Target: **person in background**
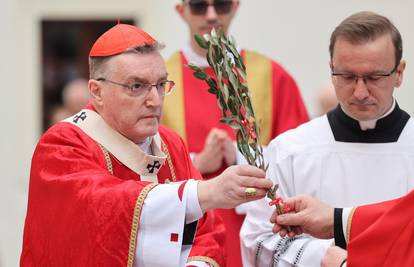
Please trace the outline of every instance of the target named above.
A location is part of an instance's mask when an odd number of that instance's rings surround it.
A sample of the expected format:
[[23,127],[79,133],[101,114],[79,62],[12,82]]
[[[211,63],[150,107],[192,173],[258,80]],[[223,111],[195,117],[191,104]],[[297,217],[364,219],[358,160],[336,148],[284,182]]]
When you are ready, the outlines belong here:
[[68,117],[73,115],[78,112],[90,101],[90,97],[88,89],[88,80],[82,78],[78,78],[73,80],[66,84],[62,91],[62,100],[63,104],[61,106],[57,106],[53,108],[51,117],[50,121],[51,125],[52,125]]
[[[179,133],[188,146],[194,164],[206,179],[221,173],[226,167],[236,163],[237,154],[234,142],[235,136],[231,128],[219,121],[222,115],[214,95],[208,93],[206,85],[192,75],[192,70],[187,67],[189,62],[204,68],[211,76],[214,72],[209,66],[206,59],[206,51],[198,46],[194,39],[195,34],[202,35],[210,32],[214,28],[222,30],[227,34],[231,23],[239,9],[240,1],[234,0],[184,0],[176,4],[176,10],[188,27],[189,31],[189,39],[182,49],[173,54],[167,61],[167,68],[171,78],[176,82],[174,95],[166,99],[162,123]],[[255,114],[261,127],[260,138],[262,144],[266,145],[272,138],[289,129],[294,128],[309,119],[303,101],[296,83],[290,74],[278,63],[256,52],[243,49],[239,49],[247,69],[247,81],[252,94],[252,98]],[[220,210],[216,212],[223,217],[226,228],[228,257],[227,266],[241,266],[239,231],[244,218],[233,210]]]
[[338,100],[336,96],[334,85],[330,82],[326,84],[319,90],[319,92],[318,101],[320,109],[320,115],[323,115],[335,108],[338,104]]

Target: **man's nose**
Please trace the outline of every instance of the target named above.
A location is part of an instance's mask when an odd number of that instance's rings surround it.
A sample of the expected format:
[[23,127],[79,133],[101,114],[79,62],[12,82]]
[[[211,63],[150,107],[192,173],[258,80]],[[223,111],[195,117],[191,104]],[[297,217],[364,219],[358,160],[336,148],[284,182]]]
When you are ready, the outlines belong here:
[[209,5],[208,5],[206,13],[206,19],[209,21],[213,21],[217,20],[218,15],[216,11],[214,6],[211,4]]
[[367,85],[363,77],[357,77],[357,78],[353,95],[359,100],[362,100],[368,97],[370,93],[369,92]]
[[146,98],[146,102],[147,106],[159,106],[162,104],[163,96],[161,96],[158,92],[157,86],[153,85],[148,92],[148,94]]

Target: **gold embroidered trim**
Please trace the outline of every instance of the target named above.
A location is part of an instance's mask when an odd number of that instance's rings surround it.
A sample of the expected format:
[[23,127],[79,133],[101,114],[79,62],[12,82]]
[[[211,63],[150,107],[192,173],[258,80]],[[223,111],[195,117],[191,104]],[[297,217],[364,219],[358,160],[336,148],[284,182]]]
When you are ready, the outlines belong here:
[[164,151],[163,151],[166,155],[167,156],[167,160],[170,170],[171,170],[172,180],[174,183],[176,180],[176,178],[174,168],[172,162],[167,146],[164,142],[162,142],[162,146]]
[[105,157],[106,162],[108,170],[109,171],[112,176],[113,174],[113,167],[110,157],[108,150],[103,146],[100,143],[99,145]]
[[213,266],[215,267],[219,267],[220,266],[214,259],[204,256],[192,256],[187,259],[187,262],[196,261],[201,261],[209,263]]
[[350,212],[348,216],[347,223],[346,236],[345,238],[347,243],[349,242],[350,238],[350,232],[352,220],[354,213],[356,209],[354,206]]
[[140,219],[142,207],[144,203],[144,201],[148,194],[157,184],[153,183],[151,183],[143,188],[140,193],[137,199],[135,207],[134,212],[132,223],[130,238],[129,246],[128,259],[127,265],[128,267],[132,267],[133,265],[136,248],[136,242]]

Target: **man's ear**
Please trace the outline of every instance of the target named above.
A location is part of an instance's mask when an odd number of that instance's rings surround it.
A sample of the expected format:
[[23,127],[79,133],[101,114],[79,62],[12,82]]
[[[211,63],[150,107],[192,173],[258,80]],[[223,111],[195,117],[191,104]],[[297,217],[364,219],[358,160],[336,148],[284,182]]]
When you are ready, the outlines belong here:
[[98,105],[98,106],[102,106],[103,105],[102,96],[102,88],[100,82],[94,79],[90,79],[88,83],[88,86],[89,92],[94,103]]
[[405,68],[406,64],[407,63],[403,60],[402,59],[398,67],[397,68],[396,73],[397,71],[397,77],[395,85],[395,87],[399,87],[402,83],[403,79],[403,75]]
[[235,14],[239,8],[240,4],[240,1],[237,0],[233,2],[233,8],[232,6],[233,10],[232,12]]
[[184,3],[179,3],[175,5],[175,9],[176,11],[183,20],[186,21],[185,10]]

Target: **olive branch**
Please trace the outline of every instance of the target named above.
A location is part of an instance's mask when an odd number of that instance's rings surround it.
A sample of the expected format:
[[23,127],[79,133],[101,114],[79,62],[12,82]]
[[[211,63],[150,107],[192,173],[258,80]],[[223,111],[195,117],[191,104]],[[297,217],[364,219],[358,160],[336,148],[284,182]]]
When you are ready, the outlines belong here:
[[[204,69],[190,63],[189,66],[194,71],[193,75],[197,78],[206,82],[209,87],[208,91],[216,96],[223,116],[220,121],[230,126],[236,133],[236,141],[238,149],[250,165],[255,166],[266,171],[268,166],[264,160],[263,153],[263,149],[259,141],[259,129],[257,121],[255,117],[251,99],[251,95],[247,83],[245,66],[240,55],[237,51],[234,38],[227,38],[223,32],[212,29],[211,34],[207,34],[202,37],[195,34],[195,39],[200,47],[207,50],[207,62],[214,71],[215,77],[208,75]],[[267,196],[274,201],[276,194],[277,185],[267,192]]]

